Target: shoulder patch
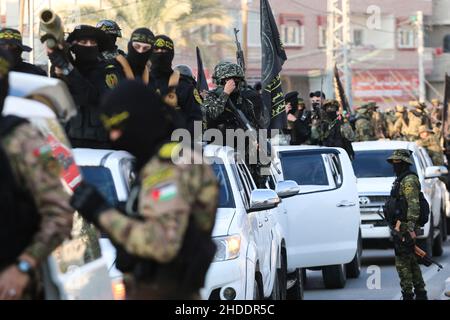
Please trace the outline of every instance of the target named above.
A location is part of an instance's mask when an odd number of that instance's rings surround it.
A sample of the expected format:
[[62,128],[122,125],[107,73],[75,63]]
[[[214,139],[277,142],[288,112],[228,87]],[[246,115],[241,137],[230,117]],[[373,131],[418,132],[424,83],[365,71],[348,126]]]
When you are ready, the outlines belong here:
[[197,103],[202,104],[203,102],[201,97],[197,89],[198,88],[194,88],[193,93],[194,97],[197,102]]
[[175,171],[173,168],[169,167],[170,168],[164,168],[157,171],[152,174],[144,179],[143,182],[144,187],[148,187],[146,188],[152,187],[171,178],[175,176]]
[[178,191],[177,187],[175,183],[169,183],[156,188],[151,189],[150,191],[150,195],[152,199],[156,202],[164,202],[169,201],[176,197],[178,193]]
[[105,82],[107,86],[111,89],[115,88],[118,84],[119,82],[117,75],[113,73],[108,73],[105,78]]

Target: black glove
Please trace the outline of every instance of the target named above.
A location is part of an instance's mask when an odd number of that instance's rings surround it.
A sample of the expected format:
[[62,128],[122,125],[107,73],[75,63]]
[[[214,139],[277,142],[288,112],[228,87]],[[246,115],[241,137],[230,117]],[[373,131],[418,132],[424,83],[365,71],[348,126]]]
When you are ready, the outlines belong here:
[[94,186],[88,184],[83,182],[76,188],[70,202],[71,206],[79,212],[79,214],[89,222],[100,228],[99,223],[99,216],[105,211],[112,208]]
[[63,51],[59,49],[55,49],[52,53],[48,54],[49,59],[52,65],[59,68],[63,70],[65,70],[69,69],[70,64],[66,56]]

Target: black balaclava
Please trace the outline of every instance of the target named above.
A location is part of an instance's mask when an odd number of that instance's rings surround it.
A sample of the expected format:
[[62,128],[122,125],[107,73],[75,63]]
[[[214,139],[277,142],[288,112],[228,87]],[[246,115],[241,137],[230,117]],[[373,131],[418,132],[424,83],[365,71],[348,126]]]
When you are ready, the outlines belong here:
[[19,64],[23,60],[22,57],[23,50],[19,47],[17,46],[13,46],[15,47],[11,47],[8,51],[9,52],[12,59],[12,68],[13,68]]
[[5,100],[8,94],[9,88],[9,72],[11,68],[12,64],[12,58],[10,53],[6,50],[0,49],[0,116],[3,110]]
[[144,53],[140,53],[135,50],[133,46],[133,42],[140,42],[152,45],[153,48],[155,37],[151,30],[147,28],[137,28],[132,34],[129,42],[128,43],[128,50],[127,59],[133,71],[137,72],[136,76],[141,75],[143,71],[148,60],[149,60],[152,53],[152,49]]
[[401,175],[403,173],[409,170],[410,166],[411,165],[403,161],[402,161],[398,163],[392,163],[394,171],[397,177]]
[[77,66],[87,66],[92,65],[98,62],[99,57],[100,53],[98,46],[83,46],[78,44],[74,44],[73,46],[72,44],[71,50],[75,55],[75,62]]
[[114,128],[122,130],[122,136],[116,141],[112,142],[114,149],[128,151],[136,157],[136,167],[139,171],[158,150],[157,148],[163,143],[169,139],[174,127],[171,109],[162,102],[160,97],[153,91],[140,81],[131,80],[127,80],[122,82],[114,89],[105,96],[101,104],[102,120],[107,130]]
[[[172,62],[174,58],[174,44],[172,40],[168,37],[164,35],[159,35],[155,37],[155,41],[150,58],[152,64],[151,68],[153,73],[154,72],[161,75],[168,74],[170,75],[173,72],[172,67]],[[153,51],[159,48],[169,50],[165,53],[157,53]]]

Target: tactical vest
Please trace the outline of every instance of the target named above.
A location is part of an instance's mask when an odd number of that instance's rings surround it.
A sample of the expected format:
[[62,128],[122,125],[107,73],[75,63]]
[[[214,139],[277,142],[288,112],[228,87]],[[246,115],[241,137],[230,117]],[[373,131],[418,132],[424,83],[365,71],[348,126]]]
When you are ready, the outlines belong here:
[[[386,202],[384,208],[384,212],[386,219],[390,224],[394,226],[398,220],[404,223],[407,219],[407,213],[408,207],[406,199],[400,195],[400,188],[402,180],[408,176],[413,175],[417,176],[414,172],[406,171],[397,177],[393,184],[391,191],[390,196]],[[422,192],[420,190],[419,195],[419,200],[420,214],[418,222],[417,222],[419,226],[423,226],[428,222],[429,218],[430,210],[429,205]]]
[[[185,233],[182,245],[177,256],[170,263],[161,263],[151,259],[145,259],[126,253],[122,247],[116,245],[117,251],[116,267],[123,272],[132,273],[137,281],[158,284],[167,288],[175,288],[180,294],[196,292],[204,286],[204,280],[208,269],[214,257],[216,250],[216,246],[211,238],[211,234],[200,229],[195,220],[195,213],[191,213],[189,219],[188,227]],[[133,187],[126,205],[126,215],[133,218],[142,220],[143,219],[137,211],[139,204],[139,196],[141,187],[138,181],[134,187]]]
[[340,121],[336,121],[335,125],[332,126],[328,131],[327,135],[325,135],[322,141],[322,145],[324,146],[331,147],[337,147],[342,148],[347,151],[348,155],[349,155],[350,159],[354,160],[354,151],[351,142],[344,137],[342,136],[341,129],[341,123]]
[[[14,262],[23,251],[31,242],[34,235],[39,228],[40,218],[36,205],[30,193],[22,188],[15,177],[7,155],[0,143],[0,202],[1,206],[0,215],[0,270]],[[24,119],[13,116],[0,117],[0,138],[3,140],[13,129],[22,124],[28,122]]]

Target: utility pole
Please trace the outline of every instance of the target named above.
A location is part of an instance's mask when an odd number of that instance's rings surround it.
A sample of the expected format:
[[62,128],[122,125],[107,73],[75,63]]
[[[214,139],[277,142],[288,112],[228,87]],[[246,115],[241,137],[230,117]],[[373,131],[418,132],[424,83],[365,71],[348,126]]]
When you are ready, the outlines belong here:
[[[34,0],[28,0],[28,6],[29,26],[29,43],[31,48],[34,49]],[[34,50],[32,50],[29,54],[29,62],[34,65]]]
[[325,88],[329,95],[334,96],[334,91],[333,72],[335,64],[337,65],[339,71],[343,73],[344,77],[346,94],[350,106],[352,106],[352,73],[350,63],[350,49],[351,45],[350,24],[350,5],[349,0],[327,0],[327,39],[326,54],[327,58],[326,69],[327,79]]
[[248,57],[248,6],[248,0],[241,0],[241,6],[242,26],[242,43],[244,55],[245,64],[247,65]]
[[425,84],[424,61],[424,43],[423,20],[423,12],[418,10],[417,15],[417,26],[418,44],[418,49],[417,47],[418,54],[418,66],[419,88],[419,100],[424,103],[426,99]]
[[22,35],[23,33],[24,18],[25,6],[25,0],[19,0],[19,30]]

